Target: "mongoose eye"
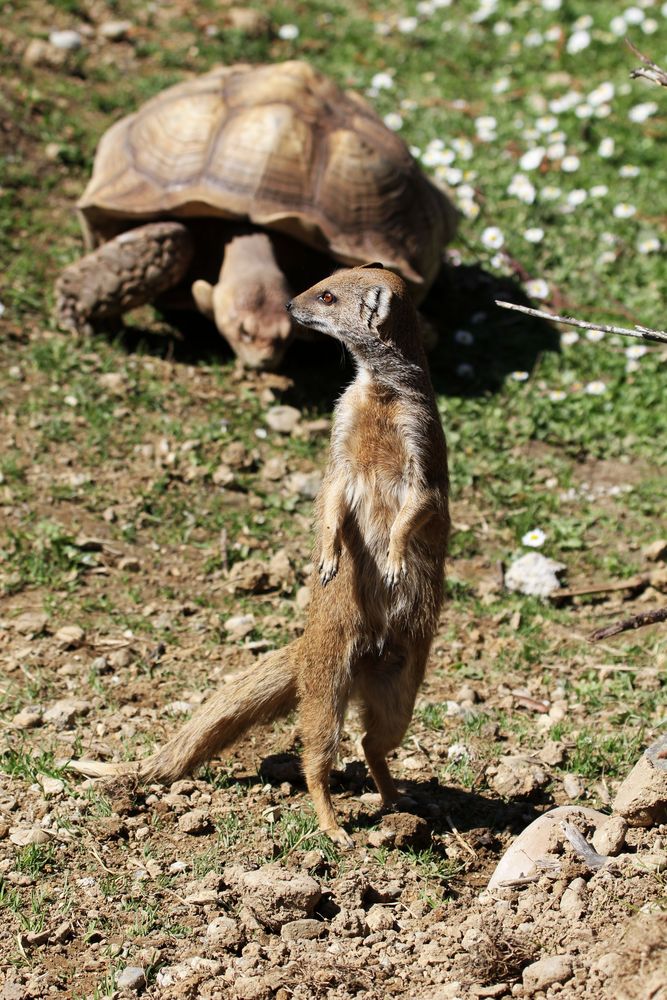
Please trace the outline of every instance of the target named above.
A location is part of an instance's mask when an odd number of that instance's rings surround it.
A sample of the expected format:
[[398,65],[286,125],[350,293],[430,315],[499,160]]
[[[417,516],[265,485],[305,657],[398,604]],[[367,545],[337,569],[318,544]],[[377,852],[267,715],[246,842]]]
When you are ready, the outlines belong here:
[[328,305],[335,303],[337,300],[335,295],[327,290],[318,296],[319,300]]

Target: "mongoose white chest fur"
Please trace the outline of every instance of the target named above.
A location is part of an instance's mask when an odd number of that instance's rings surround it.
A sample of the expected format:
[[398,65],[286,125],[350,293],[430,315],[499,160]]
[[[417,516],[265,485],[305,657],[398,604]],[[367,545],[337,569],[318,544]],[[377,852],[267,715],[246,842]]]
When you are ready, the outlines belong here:
[[305,777],[322,830],[344,846],[352,842],[337,822],[328,784],[338,748],[346,709],[351,698],[359,700],[364,728],[363,746],[368,765],[386,807],[399,798],[385,758],[399,744],[410,722],[443,598],[445,554],[449,530],[447,460],[445,440],[421,344],[417,315],[402,280],[377,264],[340,271],[293,299],[287,306],[296,322],[344,342],[357,364],[357,375],[336,406],[328,464],[316,506],[315,571],[311,584],[312,597],[303,636],[271,654],[215,695],[162,749],[138,765],[100,765],[82,761],[72,765],[87,774],[107,774],[133,770],[149,780],[174,781],[234,741],[254,723],[278,717],[298,705]]

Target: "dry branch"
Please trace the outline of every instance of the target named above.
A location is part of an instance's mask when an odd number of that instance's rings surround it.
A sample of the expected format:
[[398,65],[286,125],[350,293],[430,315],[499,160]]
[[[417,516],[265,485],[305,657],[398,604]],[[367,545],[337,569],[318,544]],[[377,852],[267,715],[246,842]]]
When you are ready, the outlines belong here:
[[641,61],[644,66],[634,69],[630,74],[630,78],[644,78],[661,86],[667,87],[667,73],[659,66],[647,57],[641,53],[633,43],[626,39],[626,43],[631,50]]
[[633,630],[649,625],[664,621],[667,621],[667,607],[640,613],[629,618],[596,630],[589,637],[589,642],[596,642],[626,631]]
[[533,317],[585,329],[622,335],[664,344],[667,344],[667,331],[659,331],[637,325],[632,329],[609,325],[595,324],[572,317],[566,317],[535,309],[498,299],[494,302],[499,307],[520,312]]

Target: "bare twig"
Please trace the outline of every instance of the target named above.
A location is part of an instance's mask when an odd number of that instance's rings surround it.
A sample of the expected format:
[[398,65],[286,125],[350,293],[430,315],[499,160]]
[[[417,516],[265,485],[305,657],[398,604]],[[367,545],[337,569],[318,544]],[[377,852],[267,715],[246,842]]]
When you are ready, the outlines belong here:
[[596,642],[626,631],[633,630],[649,625],[664,621],[667,621],[667,607],[640,613],[629,618],[596,630],[589,637],[589,642]]
[[637,575],[627,579],[610,583],[591,584],[575,588],[563,589],[554,592],[550,595],[552,600],[565,600],[580,596],[616,592],[626,590],[641,590],[650,585],[651,581],[650,575]]
[[444,817],[451,832],[458,844],[466,851],[474,857],[477,856],[476,852],[463,838],[454,824],[450,815],[447,812]]
[[609,857],[598,854],[581,833],[575,825],[567,821],[562,821],[560,825],[567,839],[578,856],[581,857],[589,868],[594,870],[602,867],[609,861]]
[[659,85],[667,87],[667,73],[659,66],[640,52],[638,48],[626,37],[626,43],[631,50],[641,61],[644,65],[631,71],[630,76],[632,79],[641,77]]
[[637,325],[632,329],[610,325],[596,324],[570,317],[566,317],[535,309],[498,299],[494,302],[499,307],[519,312],[537,318],[591,330],[617,334],[664,344],[667,344],[667,331],[659,331]]

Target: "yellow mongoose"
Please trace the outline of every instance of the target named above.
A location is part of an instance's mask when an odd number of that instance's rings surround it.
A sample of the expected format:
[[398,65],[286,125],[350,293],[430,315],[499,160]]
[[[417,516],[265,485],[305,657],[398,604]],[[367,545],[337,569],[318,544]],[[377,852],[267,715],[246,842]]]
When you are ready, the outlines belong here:
[[311,581],[312,597],[303,636],[267,656],[211,698],[195,716],[160,750],[138,765],[71,762],[76,769],[94,775],[137,771],[144,779],[170,782],[195,768],[234,741],[254,723],[280,717],[298,704],[305,776],[322,831],[345,847],[352,841],[336,820],[328,782],[338,749],[345,712],[350,698],[359,699],[365,731],[362,748],[385,807],[399,798],[385,758],[399,744],[410,722],[443,598],[445,552],[449,529],[446,445],[421,343],[417,316],[402,279],[377,264],[342,270],[293,299],[286,307],[297,322],[345,343],[357,365],[357,375],[336,406],[328,464],[316,508],[316,570]]

